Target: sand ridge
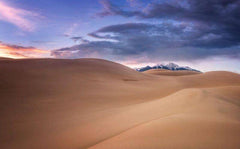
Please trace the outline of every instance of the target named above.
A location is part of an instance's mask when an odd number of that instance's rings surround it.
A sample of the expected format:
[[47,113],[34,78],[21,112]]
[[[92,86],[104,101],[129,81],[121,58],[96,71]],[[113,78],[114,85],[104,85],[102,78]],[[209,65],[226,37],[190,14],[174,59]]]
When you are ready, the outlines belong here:
[[194,71],[184,70],[179,70],[175,71],[163,69],[151,69],[149,70],[143,72],[143,73],[156,75],[160,75],[173,76],[180,76],[187,75],[200,74],[201,72]]

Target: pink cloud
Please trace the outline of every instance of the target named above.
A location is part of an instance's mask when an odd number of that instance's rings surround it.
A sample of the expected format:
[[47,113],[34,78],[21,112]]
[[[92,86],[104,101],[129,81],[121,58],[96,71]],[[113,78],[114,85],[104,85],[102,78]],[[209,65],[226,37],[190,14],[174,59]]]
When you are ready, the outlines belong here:
[[35,29],[35,25],[33,19],[40,16],[38,14],[30,11],[18,8],[15,8],[5,3],[0,1],[0,20],[13,24],[18,27],[25,31],[33,31]]
[[46,50],[38,49],[34,47],[24,47],[22,46],[9,44],[3,43],[0,40],[0,57],[17,58],[34,58],[49,57],[50,52]]

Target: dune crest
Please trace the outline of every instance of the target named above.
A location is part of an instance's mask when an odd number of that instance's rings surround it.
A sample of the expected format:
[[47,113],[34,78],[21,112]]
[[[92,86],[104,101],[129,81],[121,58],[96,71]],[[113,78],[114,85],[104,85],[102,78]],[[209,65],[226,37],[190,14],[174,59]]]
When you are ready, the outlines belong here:
[[0,63],[0,110],[0,116],[2,117],[0,123],[0,144],[1,148],[10,149],[15,148],[21,149],[30,148],[40,149],[44,148],[59,149],[74,148],[78,149],[90,148],[94,149],[121,148],[129,149],[152,148],[207,148],[211,149],[218,148],[240,148],[240,106],[240,75],[235,73],[221,71],[215,72],[200,73],[189,75],[189,72],[179,75],[172,72],[168,72],[163,75],[152,75],[155,73],[141,73],[119,64],[105,60],[95,59],[78,59],[74,60],[60,59],[24,59],[20,60],[1,60]]

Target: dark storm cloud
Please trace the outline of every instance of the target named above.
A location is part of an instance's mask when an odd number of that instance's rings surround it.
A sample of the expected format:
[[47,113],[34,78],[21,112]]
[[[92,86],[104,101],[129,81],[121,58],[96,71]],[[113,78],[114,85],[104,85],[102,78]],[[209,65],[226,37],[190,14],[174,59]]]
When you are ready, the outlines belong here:
[[[126,17],[132,17],[134,16],[140,19],[160,19],[163,21],[169,20],[185,22],[189,22],[202,25],[207,25],[212,27],[212,30],[207,31],[214,34],[221,34],[225,36],[228,43],[226,44],[239,44],[240,38],[239,33],[240,35],[240,0],[209,0],[205,1],[201,0],[183,0],[181,1],[168,1],[164,3],[153,3],[149,4],[146,8],[139,11],[134,11],[124,10],[114,5],[109,1],[102,1],[104,8],[102,14],[109,15],[118,15]],[[222,43],[221,41],[218,43]],[[225,46],[225,44],[222,45]]]
[[105,10],[97,15],[101,16],[118,15],[126,17],[136,17],[143,20],[158,20],[165,23],[152,24],[148,23],[129,23],[106,26],[88,34],[89,36],[105,41],[94,41],[77,45],[72,47],[55,50],[52,54],[56,57],[74,58],[91,56],[94,57],[122,59],[129,57],[144,56],[150,59],[173,60],[191,60],[202,59],[211,56],[227,56],[235,58],[239,58],[240,56],[240,4],[239,0],[210,0],[206,1],[194,0],[186,0],[184,1],[174,1],[175,3],[168,2],[162,3],[152,3],[140,11],[132,11],[129,9],[124,10],[120,7],[115,5],[109,1],[101,1]]
[[[93,37],[101,39],[110,40],[110,41],[96,41],[78,45],[68,48],[59,49],[54,51],[51,55],[58,57],[73,58],[93,56],[94,57],[103,56],[107,56],[111,57],[119,56],[121,60],[121,56],[134,56],[143,54],[149,57],[156,57],[167,60],[168,59],[187,60],[191,60],[208,57],[209,56],[222,55],[231,56],[239,54],[239,47],[232,47],[227,50],[224,48],[232,44],[225,41],[225,37],[220,35],[216,35],[207,31],[212,29],[211,28],[200,26],[193,25],[189,24],[180,24],[164,23],[155,25],[151,24],[137,23],[130,23],[126,24],[123,24],[108,26],[89,34]],[[223,42],[217,46],[214,45],[221,40]],[[201,31],[204,29],[206,31]],[[111,41],[113,39],[116,41]],[[92,53],[96,55],[90,54]]]
[[[186,19],[187,20],[191,20],[207,22],[222,22],[235,21],[239,23],[240,12],[239,8],[240,8],[240,0],[209,0],[205,1],[199,0],[191,0],[171,1],[167,1],[163,3],[151,3],[144,8],[138,11],[134,10],[135,11],[121,9],[121,7],[115,5],[108,0],[105,0],[100,2],[102,3],[104,9],[101,13],[97,13],[102,17],[112,15],[120,15],[126,17],[132,17],[134,16],[145,19],[150,18],[160,18],[173,19],[182,20]],[[228,18],[223,17],[228,15]]]

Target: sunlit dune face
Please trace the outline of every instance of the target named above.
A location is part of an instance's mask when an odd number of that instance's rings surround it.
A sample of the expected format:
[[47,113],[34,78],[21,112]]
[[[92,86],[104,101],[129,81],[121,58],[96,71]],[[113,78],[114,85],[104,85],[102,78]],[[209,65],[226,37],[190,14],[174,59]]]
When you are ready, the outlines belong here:
[[17,58],[29,58],[46,57],[48,54],[49,56],[49,51],[37,49],[33,47],[24,47],[13,45],[9,45],[1,43],[0,44],[0,57]]

